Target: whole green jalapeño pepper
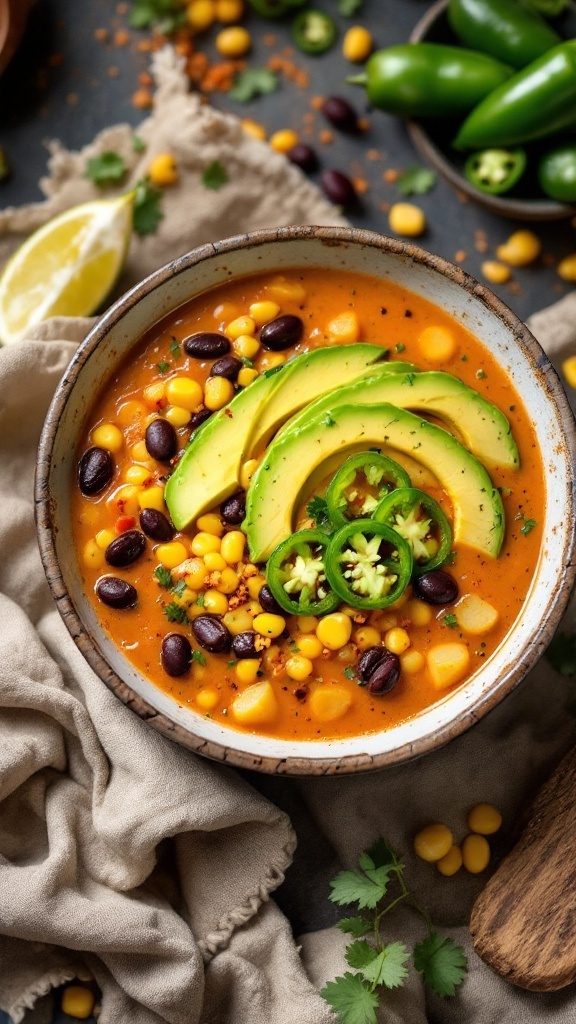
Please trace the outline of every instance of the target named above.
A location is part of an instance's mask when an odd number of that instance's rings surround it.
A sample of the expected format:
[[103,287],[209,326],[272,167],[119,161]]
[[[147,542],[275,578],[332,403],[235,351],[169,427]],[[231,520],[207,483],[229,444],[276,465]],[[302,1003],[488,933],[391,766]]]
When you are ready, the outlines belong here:
[[411,547],[413,558],[413,575],[417,576],[437,568],[445,562],[451,550],[452,536],[449,522],[438,502],[428,494],[416,488],[404,487],[393,492],[383,499],[375,509],[373,515],[375,521],[384,523],[398,533]]
[[406,589],[412,573],[413,561],[410,545],[394,530],[385,524],[376,522],[371,519],[359,519],[345,525],[334,534],[329,544],[325,560],[326,576],[332,588],[342,600],[353,607],[365,609],[382,609],[394,603]]
[[576,40],[569,40],[552,49],[497,88],[472,111],[463,123],[453,144],[459,150],[515,146],[557,132],[576,122]]
[[278,604],[288,613],[296,615],[322,615],[334,611],[341,602],[340,598],[331,588],[327,580],[325,568],[325,556],[330,538],[320,530],[303,530],[295,533],[279,544],[273,552],[267,563],[266,572],[267,583]]
[[370,104],[400,117],[446,117],[462,115],[473,109],[483,99],[511,76],[513,69],[487,55],[459,47],[423,42],[395,46],[375,52],[368,60],[363,74],[346,78],[348,82],[365,86]]
[[542,156],[538,166],[538,176],[540,185],[544,193],[557,201],[565,203],[576,203],[576,142],[567,142],[556,147]]
[[524,8],[515,0],[450,0],[447,10],[448,21],[454,33],[465,45],[486,53],[518,69],[524,67],[561,42],[561,38],[537,12]]
[[380,500],[394,488],[409,486],[411,481],[404,469],[391,459],[375,451],[358,452],[346,460],[332,480],[326,492],[326,499],[330,521],[336,529],[352,520],[370,516]]

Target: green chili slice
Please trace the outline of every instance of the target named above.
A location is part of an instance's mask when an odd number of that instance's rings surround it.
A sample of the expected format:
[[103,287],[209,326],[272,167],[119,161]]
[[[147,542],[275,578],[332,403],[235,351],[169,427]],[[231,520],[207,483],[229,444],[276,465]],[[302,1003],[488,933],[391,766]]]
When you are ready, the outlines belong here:
[[325,565],[326,551],[330,538],[320,530],[303,530],[295,533],[279,544],[268,559],[266,571],[267,582],[277,602],[286,612],[296,615],[322,615],[334,611],[342,601],[334,591],[327,580]]
[[338,528],[355,519],[371,516],[378,503],[394,488],[410,486],[410,478],[403,468],[391,459],[372,450],[353,455],[345,461],[333,478],[326,492],[326,499],[330,520],[334,527]]
[[410,545],[413,558],[413,575],[417,576],[443,565],[451,551],[452,539],[451,529],[447,517],[436,500],[426,493],[416,488],[403,487],[386,496],[378,505],[373,514],[375,521],[384,523],[395,531]]
[[494,148],[471,154],[466,161],[464,169],[465,175],[468,181],[481,191],[488,194],[499,195],[510,191],[518,182],[523,175],[527,164],[526,152],[520,148],[510,150]]
[[368,609],[382,609],[394,603],[404,591],[411,577],[413,560],[410,545],[394,530],[385,524],[371,519],[358,519],[343,526],[334,535],[329,544],[325,562],[326,576],[335,593],[348,604],[354,607]]
[[302,52],[312,55],[322,54],[332,47],[336,40],[338,33],[337,25],[333,18],[325,12],[315,9],[308,9],[299,14],[294,20],[292,27],[292,35],[295,43]]

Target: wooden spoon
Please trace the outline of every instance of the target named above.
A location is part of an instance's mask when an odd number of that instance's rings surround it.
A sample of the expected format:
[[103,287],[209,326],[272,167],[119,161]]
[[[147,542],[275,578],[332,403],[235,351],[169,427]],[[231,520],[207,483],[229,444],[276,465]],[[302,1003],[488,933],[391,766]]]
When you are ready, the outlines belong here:
[[576,977],[576,748],[565,757],[538,794],[529,812],[528,822],[512,852],[504,859],[476,901],[472,911],[470,928],[476,952],[495,971],[513,984],[532,991],[554,991],[569,985]]

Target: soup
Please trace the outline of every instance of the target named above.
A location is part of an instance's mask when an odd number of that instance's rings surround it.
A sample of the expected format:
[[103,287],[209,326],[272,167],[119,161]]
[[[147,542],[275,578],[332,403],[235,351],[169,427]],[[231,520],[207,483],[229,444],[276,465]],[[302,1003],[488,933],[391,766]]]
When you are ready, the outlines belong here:
[[474,336],[439,308],[396,285],[357,274],[309,269],[280,275],[272,272],[221,286],[180,308],[149,331],[93,404],[78,453],[78,478],[72,494],[72,524],[83,581],[102,625],[133,665],[177,702],[237,729],[288,739],[327,739],[380,731],[415,715],[467,680],[501,642],[522,609],[539,553],[544,495],[542,467],[531,422],[504,371]]

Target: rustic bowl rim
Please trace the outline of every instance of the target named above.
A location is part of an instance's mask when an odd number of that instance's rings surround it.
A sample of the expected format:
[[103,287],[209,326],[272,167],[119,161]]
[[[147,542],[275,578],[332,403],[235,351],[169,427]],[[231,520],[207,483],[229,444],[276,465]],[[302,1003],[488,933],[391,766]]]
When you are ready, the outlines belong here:
[[59,565],[53,528],[55,508],[49,485],[51,462],[61,416],[83,366],[95,353],[102,339],[142,298],[182,272],[216,256],[271,244],[311,238],[329,246],[357,245],[391,253],[435,271],[462,288],[500,319],[516,343],[525,346],[534,366],[546,375],[548,388],[562,427],[564,444],[569,451],[576,452],[576,424],[561,382],[544,351],[526,326],[498,296],[458,266],[411,243],[361,228],[302,226],[262,229],[200,246],[155,271],[120,297],[98,320],[79,347],[58,386],[48,412],[39,445],[35,481],[35,513],[40,554],[52,596],[71,635],[89,665],[118,698],[161,733],[189,749],[227,765],[268,773],[300,776],[342,774],[371,771],[409,761],[444,745],[474,724],[516,688],[549,644],[567,604],[576,575],[576,478],[566,496],[566,533],[563,544],[563,574],[549,606],[549,613],[514,666],[459,717],[415,740],[380,754],[358,754],[316,758],[298,755],[296,740],[294,757],[261,756],[235,749],[233,729],[226,744],[210,741],[196,735],[151,705],[111,668],[84,624],[70,596]]
[[[408,132],[413,143],[424,159],[453,187],[493,213],[515,220],[548,221],[567,219],[576,215],[576,205],[565,204],[552,199],[523,199],[494,195],[482,192],[474,187],[443,152],[419,120],[413,118],[406,122]],[[417,23],[409,37],[410,43],[418,43],[426,40],[428,34],[447,10],[450,0],[436,0]]]

